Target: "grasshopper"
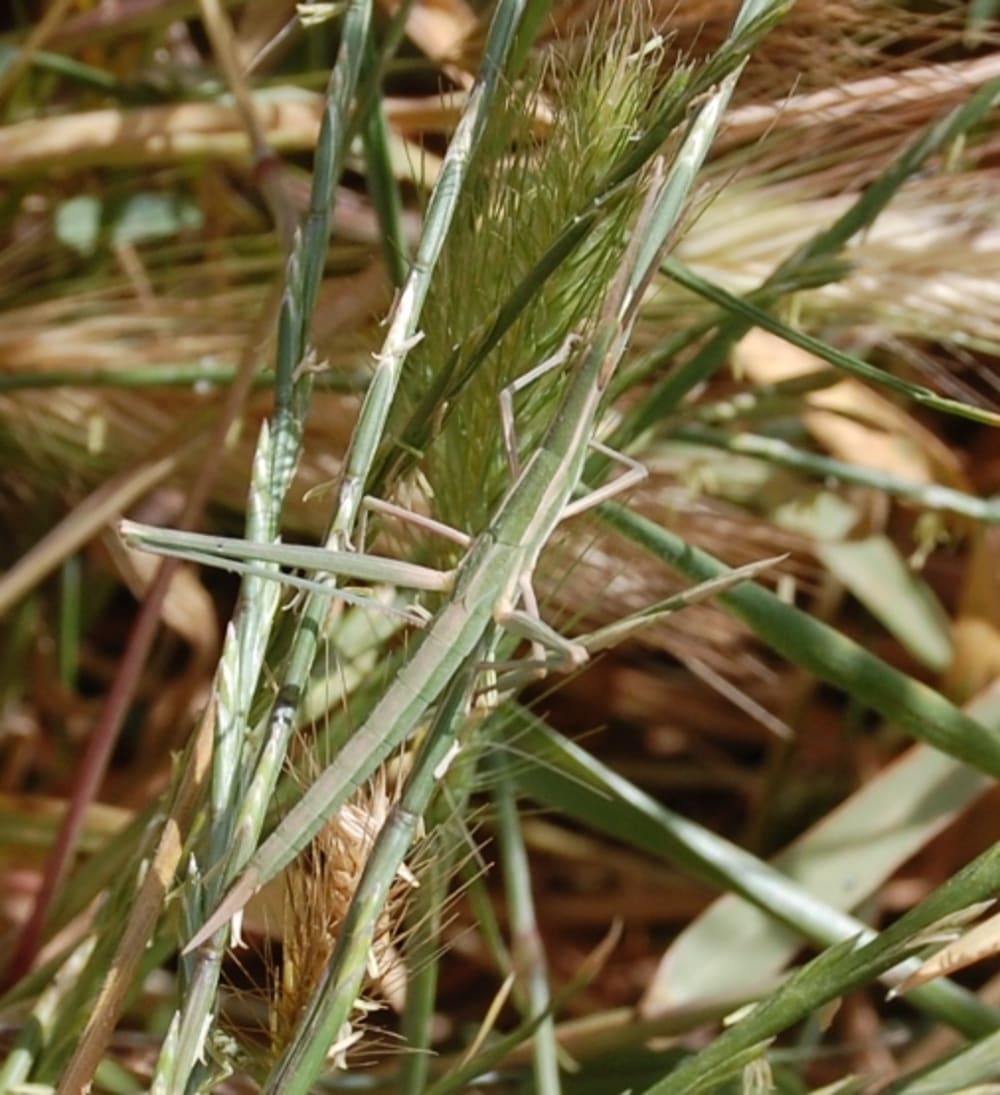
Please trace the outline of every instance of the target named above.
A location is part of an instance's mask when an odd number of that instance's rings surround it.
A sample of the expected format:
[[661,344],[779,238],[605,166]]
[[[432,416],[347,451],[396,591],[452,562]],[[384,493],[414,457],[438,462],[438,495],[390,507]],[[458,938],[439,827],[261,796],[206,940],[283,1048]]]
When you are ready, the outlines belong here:
[[[564,666],[581,665],[589,656],[585,645],[567,640],[537,618],[529,584],[542,550],[566,512],[575,513],[610,496],[609,486],[575,502],[602,398],[625,350],[643,294],[658,268],[730,96],[736,72],[701,107],[665,178],[656,171],[618,278],[610,291],[591,335],[571,357],[566,387],[542,440],[518,472],[489,525],[471,543],[462,560],[440,588],[451,588],[450,598],[431,621],[417,650],[371,711],[367,719],[257,850],[218,906],[186,945],[185,954],[200,946],[242,909],[253,894],[306,847],[325,822],[402,742],[407,740],[469,657],[498,626],[553,649]],[[338,560],[346,573],[364,577],[358,570],[367,566],[356,556]],[[133,539],[143,542],[134,525],[128,527]]]

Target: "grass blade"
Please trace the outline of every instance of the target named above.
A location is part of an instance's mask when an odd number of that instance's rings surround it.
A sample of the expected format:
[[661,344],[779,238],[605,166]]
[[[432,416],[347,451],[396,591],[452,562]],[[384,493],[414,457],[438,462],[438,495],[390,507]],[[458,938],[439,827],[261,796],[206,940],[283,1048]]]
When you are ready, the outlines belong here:
[[[776,595],[754,584],[745,584],[719,596],[719,601],[745,621],[761,639],[792,663],[841,688],[921,740],[993,776],[1000,776],[1000,733],[977,722],[932,689],[892,667],[834,629],[779,599]],[[692,580],[703,581],[725,574],[727,567],[710,554],[688,544],[669,531],[620,506],[609,504],[601,507],[601,516],[613,527]]]
[[[770,865],[697,824],[665,808],[592,757],[523,710],[519,712],[518,745],[523,752],[531,755],[537,763],[520,765],[516,778],[523,792],[542,803],[659,858],[666,859],[728,892],[735,893],[812,942],[828,946],[852,943],[860,936],[868,937],[869,929],[860,921],[826,904]],[[980,1037],[994,1030],[1000,1014],[954,983],[941,980],[912,991],[906,1000],[955,1027],[968,1037]]]
[[711,1089],[732,1072],[732,1062],[759,1047],[764,1048],[769,1040],[832,1000],[890,970],[921,945],[920,935],[949,916],[982,900],[992,898],[1000,884],[1000,844],[983,854],[894,924],[862,946],[858,938],[850,938],[831,948],[797,972],[783,987],[721,1035],[707,1049],[694,1056],[647,1091],[647,1095],[690,1095]]

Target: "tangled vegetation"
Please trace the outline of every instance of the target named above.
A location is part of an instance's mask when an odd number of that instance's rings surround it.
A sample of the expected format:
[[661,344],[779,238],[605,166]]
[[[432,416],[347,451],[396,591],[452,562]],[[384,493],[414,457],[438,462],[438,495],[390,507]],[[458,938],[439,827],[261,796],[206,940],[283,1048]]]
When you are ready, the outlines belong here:
[[997,363],[1000,352],[1000,52],[994,3],[782,0],[701,3],[435,0],[54,2],[34,13],[14,4],[0,35],[0,452],[2,719],[3,1024],[0,1092],[398,1091],[947,1093],[996,1089],[1000,1000],[984,961],[998,950],[991,902],[1000,884],[994,780],[1000,772],[1000,458]]

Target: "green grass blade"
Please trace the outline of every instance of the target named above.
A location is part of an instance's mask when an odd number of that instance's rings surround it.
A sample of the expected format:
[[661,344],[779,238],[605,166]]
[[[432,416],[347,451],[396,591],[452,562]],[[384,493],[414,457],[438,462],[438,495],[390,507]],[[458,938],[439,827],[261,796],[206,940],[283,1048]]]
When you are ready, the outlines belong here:
[[74,987],[85,968],[95,944],[95,939],[91,934],[78,944],[62,963],[47,986],[39,995],[0,1068],[0,1092],[23,1090],[22,1086],[28,1079],[37,1057],[51,1038],[54,1023],[69,991]]
[[1000,16],[1000,2],[996,0],[970,0],[966,20],[966,35],[967,39],[974,42],[982,32],[988,28],[990,24]]
[[842,371],[901,395],[931,409],[993,426],[1000,426],[1000,414],[941,396],[927,388],[911,383],[806,334],[795,330],[748,300],[740,298],[701,277],[672,257],[664,262],[664,271],[681,285],[718,305],[730,314],[746,320],[747,328],[759,327],[820,358]]
[[[560,736],[529,714],[521,710],[517,739],[519,751],[534,758],[536,763],[519,765],[516,779],[523,792],[543,804],[656,857],[667,860],[728,892],[736,893],[801,936],[826,947],[855,939],[870,932],[866,925],[815,897],[775,868],[714,833],[664,807],[571,742]],[[906,1000],[971,1037],[980,1037],[992,1031],[1000,1019],[1000,1013],[980,1002],[974,995],[943,979],[909,993]]]
[[[873,222],[908,178],[922,167],[930,157],[982,121],[1000,97],[1000,81],[992,81],[981,88],[964,103],[931,127],[875,180],[843,215],[780,263],[758,291],[758,303],[774,303],[784,293],[783,284],[819,262],[825,264],[843,248],[850,238]],[[688,393],[711,376],[724,362],[732,345],[755,324],[737,314],[724,322],[715,335],[691,360],[670,374],[643,402],[639,410],[624,421],[610,443],[615,447],[624,449],[631,440],[674,411]]]
[[[778,438],[743,432],[733,435],[701,426],[678,426],[669,431],[673,438],[761,459],[777,466],[803,472],[821,480],[828,479],[871,488],[930,509],[960,514],[985,523],[1000,523],[1000,498],[980,498],[945,486],[908,480],[877,469],[851,464],[794,446]],[[997,418],[1000,426],[1000,416],[956,403],[956,407],[963,407],[962,417],[984,415]]]
[[[791,662],[849,693],[917,738],[993,776],[1000,776],[1000,732],[978,723],[932,689],[892,667],[834,629],[786,603],[762,587],[748,583],[720,595],[717,600],[742,619],[765,642]],[[622,507],[610,504],[601,507],[601,515],[609,524],[667,564],[698,582],[726,573],[725,564],[654,523]]]
[[[993,781],[927,746],[918,745],[868,782],[773,859],[774,866],[832,907],[846,912],[861,905],[904,864],[993,785]],[[657,973],[647,988],[642,1007],[645,1013],[690,1006],[731,993],[751,994],[778,976],[800,947],[800,937],[734,894],[719,899],[682,931],[663,956]],[[991,704],[988,699],[973,710],[990,725],[1000,725],[999,697]],[[740,963],[732,962],[733,953],[740,953]]]
[[[127,389],[164,388],[194,388],[204,385],[214,388],[228,386],[237,375],[237,366],[212,362],[182,362],[120,368],[76,368],[0,375],[0,393],[27,390],[41,390],[53,388],[100,388]],[[358,373],[338,372],[326,371],[314,379],[314,385],[322,389],[355,393],[364,389],[367,379]],[[273,388],[277,375],[273,370],[264,369],[254,374],[252,384],[255,389]]]
[[536,1031],[532,1047],[534,1091],[542,1095],[558,1095],[561,1089],[552,1002],[543,944],[538,926],[531,889],[531,872],[514,789],[510,776],[511,765],[505,756],[494,757],[493,771],[497,778],[493,799],[495,807],[498,852],[504,884],[505,904],[509,914],[512,958],[520,982],[522,1015],[526,1018],[532,1015],[544,1016]]
[[[390,136],[382,102],[381,90],[375,82],[373,89],[375,101],[365,110],[363,136],[369,189],[378,219],[380,242],[392,285],[397,289],[404,284],[409,270],[408,251],[402,219],[402,200],[398,183],[394,174],[389,146]],[[394,27],[400,35],[413,0],[408,0],[394,16]],[[374,43],[369,39],[368,69],[376,77],[382,68],[376,56]]]
[[884,1095],[953,1095],[958,1092],[967,1095],[995,1095],[1000,1074],[1000,1030],[967,1046],[943,1062],[924,1071],[919,1076],[903,1079],[883,1089]]
[[815,545],[816,556],[831,576],[841,583],[921,665],[939,675],[946,672],[954,657],[951,621],[931,588],[904,558],[888,536],[877,534],[856,540],[848,539],[820,542]]
[[824,952],[792,976],[784,986],[713,1041],[712,1045],[682,1064],[649,1090],[646,1095],[688,1095],[711,1090],[731,1073],[732,1061],[792,1026],[834,999],[883,975],[920,946],[920,936],[942,920],[980,901],[992,899],[1000,885],[1000,844],[979,857],[884,932],[860,946],[857,938],[848,939]]
[[408,1050],[401,1063],[398,1085],[399,1095],[422,1095],[427,1090],[436,999],[439,980],[439,949],[448,885],[448,876],[438,856],[434,856],[421,872],[420,887],[411,899],[407,920],[409,930],[406,950],[407,986],[406,1002],[401,1024],[401,1036]]

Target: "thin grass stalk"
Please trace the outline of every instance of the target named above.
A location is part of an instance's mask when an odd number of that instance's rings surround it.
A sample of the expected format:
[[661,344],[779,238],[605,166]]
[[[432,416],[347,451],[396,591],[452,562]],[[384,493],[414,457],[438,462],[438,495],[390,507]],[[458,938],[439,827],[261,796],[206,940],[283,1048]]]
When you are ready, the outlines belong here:
[[408,939],[405,955],[407,975],[406,1001],[401,1023],[401,1035],[406,1048],[397,1080],[400,1095],[422,1095],[426,1091],[429,1073],[433,1023],[440,967],[438,954],[442,925],[442,912],[447,896],[449,874],[434,855],[421,872],[420,886],[412,897],[407,911]]
[[100,719],[94,728],[77,772],[70,801],[48,859],[42,882],[31,913],[24,926],[6,972],[10,983],[15,983],[34,963],[44,936],[52,903],[59,887],[69,870],[78,842],[87,808],[96,798],[153,640],[159,629],[160,612],[179,562],[167,559],[160,567],[153,585],[130,632],[125,656],[119,664],[113,684],[102,707]]
[[537,1029],[532,1044],[534,1090],[542,1095],[558,1095],[561,1090],[558,1050],[544,947],[537,920],[531,888],[531,871],[520,823],[519,812],[506,758],[498,754],[491,768],[498,778],[493,797],[496,814],[496,829],[512,946],[514,969],[523,991],[522,1013],[526,1016],[544,1016]]
[[74,555],[67,557],[60,570],[59,605],[59,620],[57,644],[57,664],[60,683],[68,690],[75,689],[79,665],[82,630],[81,610],[82,572],[80,557]]
[[[138,817],[114,836],[111,848],[107,848],[105,861],[105,846],[101,850],[101,855],[88,858],[79,871],[70,877],[61,891],[59,900],[53,907],[52,925],[55,931],[65,926],[100,894],[120,881],[132,864],[138,848],[143,844],[143,836],[149,832],[150,821],[148,813],[145,817]],[[52,979],[61,962],[67,957],[68,951],[62,951],[48,957],[46,961],[35,965],[29,973],[0,998],[0,1010],[36,996]],[[81,980],[89,980],[90,970],[81,975]]]
[[1000,2],[996,0],[973,0],[969,3],[966,19],[966,36],[974,42],[977,37],[1000,13]]
[[[470,816],[472,795],[481,787],[480,770],[483,748],[490,749],[492,719],[479,712],[458,740],[461,748],[441,777],[441,789],[425,814],[425,824],[434,835],[436,854],[429,858],[427,871],[411,905],[412,936],[408,936],[407,957],[408,982],[406,1008],[403,1015],[402,1034],[408,1051],[399,1074],[400,1091],[406,1095],[423,1095],[429,1085],[431,1030],[441,948],[441,929],[450,878],[459,876],[459,890],[465,895],[477,933],[498,970],[508,975],[514,968],[486,883],[486,871],[466,819]],[[486,663],[497,662],[503,634],[497,632],[486,653]],[[482,692],[477,705],[487,706]]]
[[[432,835],[434,854],[429,856],[409,908],[411,932],[407,937],[407,996],[401,1031],[407,1050],[397,1081],[402,1095],[423,1095],[427,1088],[431,1062],[431,1034],[442,941],[441,931],[450,878],[460,875],[459,888],[467,898],[477,931],[499,970],[511,971],[512,963],[485,884],[484,868],[475,847],[475,838],[468,828],[471,798],[477,789],[482,734],[488,739],[490,721],[477,711],[457,740],[460,750],[449,761],[447,772],[440,773],[440,790],[424,813],[424,824]],[[484,657],[487,663],[496,661],[502,636],[497,632]]]
[[510,74],[512,79],[519,77],[523,72],[537,38],[553,5],[553,0],[528,0],[525,9],[511,55]]
[[394,175],[388,147],[388,132],[384,113],[379,104],[370,110],[365,120],[364,138],[369,187],[377,214],[380,228],[379,238],[390,279],[394,288],[399,289],[405,282],[409,267],[405,232],[402,222],[402,203],[399,188]]
[[[116,931],[134,907],[138,876],[141,870],[138,855],[133,855],[131,862],[104,898],[93,924],[89,926],[88,936],[93,942],[83,967],[75,966],[73,974],[62,986],[59,1008],[54,1014],[31,1075],[33,1082],[60,1084],[60,1091],[74,1091],[72,1086],[66,1086],[67,1060],[79,1035],[82,1016],[89,1018],[98,1010],[93,1007],[95,988],[108,973],[111,968],[122,974],[124,992],[132,991],[137,983],[126,979],[124,967],[114,965],[114,958],[119,952],[120,935]],[[145,937],[134,951],[141,978],[158,968],[171,956],[172,943],[168,938],[156,939],[147,947]],[[48,972],[48,982],[57,981],[79,947],[75,944]],[[83,1084],[93,1082],[95,1061]],[[114,1013],[111,1023],[118,1017]],[[151,826],[148,835],[153,835]]]
[[[581,822],[678,866],[724,891],[735,893],[809,941],[827,947],[871,934],[864,922],[824,903],[771,865],[689,819],[670,811],[522,709],[518,714],[523,727],[518,739],[522,751],[533,755],[538,763],[521,765],[515,776],[522,791],[543,805],[557,809]],[[943,980],[921,986],[906,995],[909,1003],[961,1032],[967,1038],[983,1037],[997,1028],[1000,1012],[953,982]]]
[[[884,171],[834,224],[820,232],[777,266],[758,291],[766,296],[756,299],[757,304],[775,303],[781,294],[776,289],[802,270],[839,253],[850,238],[871,224],[910,176],[919,170],[930,157],[980,122],[1000,98],[1000,80],[983,86],[962,105],[934,124]],[[621,448],[674,410],[688,393],[711,376],[725,361],[730,347],[752,327],[753,323],[741,317],[732,316],[722,324],[714,337],[688,362],[673,372],[645,398],[638,409],[623,422],[613,437],[612,444]]]
[[514,964],[490,892],[488,881],[481,865],[474,862],[464,866],[460,872],[462,890],[466,895],[479,936],[496,969],[505,977],[514,970]]
[[769,419],[801,409],[802,397],[826,390],[840,382],[841,378],[835,369],[817,369],[775,382],[759,384],[750,390],[741,391],[714,401],[706,401],[691,408],[684,420],[712,426],[753,418]]
[[[677,283],[720,306],[735,322],[737,317],[746,322],[747,328],[759,327],[820,358],[842,371],[878,386],[897,393],[918,404],[937,411],[995,427],[1000,425],[1000,414],[946,397],[921,386],[905,380],[789,326],[768,313],[760,304],[763,295],[760,290],[743,299],[706,280],[673,258],[668,258],[663,265],[664,271]],[[996,88],[1000,94],[1000,80]]]
[[50,71],[79,84],[84,88],[94,90],[122,101],[128,99],[130,91],[126,85],[102,69],[84,63],[60,53],[56,53],[45,50],[39,50],[31,56],[31,65],[36,69]]
[[871,468],[851,464],[794,446],[780,439],[742,431],[734,435],[700,426],[684,426],[670,429],[670,437],[674,439],[762,460],[770,464],[803,472],[819,479],[857,485],[884,492],[890,496],[915,503],[927,509],[959,514],[987,524],[1000,523],[1000,500],[981,498],[935,483],[925,483],[909,480]]
[[64,21],[73,6],[73,0],[56,0],[44,13],[14,57],[0,77],[0,105],[9,96],[23,76],[31,67],[38,52]]
[[[728,319],[732,310],[721,306],[715,313],[693,321],[644,354],[638,356],[635,362],[618,377],[612,394],[618,396],[645,381],[654,379],[682,353],[698,343]],[[840,279],[850,270],[845,262],[833,261],[803,268],[780,284],[767,288],[758,288],[740,299],[745,306],[766,305],[773,299],[773,294],[791,295],[804,290],[820,288]],[[663,268],[671,270],[680,265],[673,256],[668,256]],[[707,283],[714,291],[720,288],[711,283]]]
[[312,383],[310,370],[302,367],[310,363],[310,328],[328,251],[330,225],[337,185],[349,145],[351,130],[351,114],[359,86],[363,59],[367,56],[372,14],[372,0],[350,0],[344,15],[341,46],[328,83],[313,167],[309,206],[305,222],[295,235],[286,275],[286,288],[279,316],[274,410],[271,443],[272,480],[269,491],[263,495],[264,506],[259,529],[247,528],[251,539],[273,540],[280,527],[282,504],[299,458],[303,425]]
[[[474,924],[487,952],[493,955],[497,970],[512,971],[513,967],[491,898],[486,890],[484,868],[467,821],[471,812],[470,799],[480,784],[479,771],[482,749],[490,749],[492,719],[477,717],[460,739],[461,751],[449,763],[447,772],[441,775],[440,791],[424,815],[425,826],[433,836],[434,856],[428,856],[419,887],[411,902],[406,952],[406,1006],[403,1014],[402,1035],[407,1049],[399,1077],[400,1091],[406,1095],[424,1095],[430,1070],[430,1044],[440,955],[442,914],[447,906],[449,879],[460,876],[459,888],[468,900]],[[496,661],[502,636],[497,634],[486,654],[486,662]]]
[[[237,624],[228,628],[216,680],[215,741],[212,756],[213,775],[209,790],[210,803],[209,864],[219,863],[232,837],[234,812],[231,803],[240,799],[241,754],[252,702],[281,593],[273,581],[262,578],[250,580],[244,585],[242,611]],[[181,1090],[202,1056],[207,1018],[214,1006],[221,956],[218,952],[186,962],[185,972],[189,980],[183,1004],[175,1016],[154,1077],[152,1091]],[[262,498],[274,499],[275,469],[285,467],[288,477],[280,486],[279,500],[285,494],[292,470],[288,464],[275,460],[271,433],[265,422],[255,456],[247,529],[252,537],[273,538],[280,504],[261,503]],[[184,909],[187,920],[197,919],[201,897],[199,866],[192,864],[192,885],[186,889]]]
[[[433,1083],[426,1090],[426,1095],[450,1095],[454,1092],[467,1092],[477,1078],[487,1076],[520,1046],[530,1039],[549,1013],[545,1012],[541,1015],[524,1020],[512,1031],[493,1039],[488,1047],[469,1060],[464,1060]],[[567,990],[555,999],[556,1006],[561,1006],[572,994]]]
[[[326,257],[333,197],[346,151],[349,113],[356,91],[371,20],[371,0],[352,0],[345,15],[341,48],[330,77],[315,160],[309,212],[289,258],[286,288],[280,310],[274,427],[262,429],[256,457],[247,529],[250,539],[271,542],[279,531],[282,504],[298,460],[309,380],[295,375],[307,355],[309,326]],[[227,881],[226,876],[202,874],[240,854],[240,810],[248,789],[243,775],[246,763],[261,746],[248,731],[248,718],[281,588],[264,578],[251,578],[244,584],[242,613],[236,626],[230,629],[220,663],[216,694],[218,707],[211,787],[211,816],[207,861],[195,869],[186,905],[187,920],[194,926],[200,923],[203,907]],[[200,1064],[216,997],[225,933],[220,931],[216,946],[184,960],[185,984],[183,1004],[175,1016],[154,1076],[153,1092],[184,1091]]]
[[[43,390],[53,388],[167,389],[176,387],[193,388],[203,384],[228,386],[236,379],[238,366],[212,363],[179,363],[175,364],[111,368],[75,369],[12,373],[0,376],[0,393],[25,390]],[[363,390],[366,380],[359,375],[337,371],[314,377],[314,386],[327,390],[354,393]],[[251,382],[254,389],[273,388],[277,376],[273,369],[256,370]]]
[[82,943],[78,944],[62,963],[48,985],[39,995],[0,1069],[0,1093],[18,1090],[28,1080],[37,1058],[49,1041],[55,1021],[69,991],[73,989],[94,948],[95,938],[89,935]]
[[550,1013],[559,1011],[582,990],[592,978],[603,959],[599,951],[595,961],[588,960],[580,972],[553,997],[551,1009],[539,1015],[526,1018],[511,1032],[501,1035],[494,1035],[488,1047],[470,1058],[466,1056],[456,1065],[427,1089],[427,1095],[448,1095],[452,1092],[467,1091],[472,1081],[491,1072],[533,1036],[540,1025]]
[[283,364],[294,370],[304,360],[309,344],[309,331],[325,264],[329,239],[329,229],[336,188],[348,149],[352,109],[361,77],[363,60],[369,56],[367,47],[372,16],[371,0],[350,0],[344,13],[341,44],[327,89],[314,163],[309,209],[296,252],[300,262],[298,283],[289,279],[299,320],[289,356]]
[[157,949],[148,946],[168,891],[173,883],[187,839],[203,802],[210,775],[214,719],[208,708],[180,761],[176,791],[153,853],[136,892],[129,874],[124,875],[117,889],[128,892],[129,914],[112,960],[100,966],[106,973],[99,995],[89,1010],[87,1022],[67,1067],[61,1071],[58,1095],[75,1095],[90,1083],[104,1054],[128,994],[140,975],[142,961]]
[[203,443],[196,432],[185,428],[144,458],[120,472],[97,488],[69,515],[48,532],[26,553],[0,577],[0,615],[4,615],[51,572],[55,570],[68,555],[78,550],[102,528],[146,493],[178,471],[185,459],[196,453]]
[[885,974],[924,944],[924,936],[951,916],[983,900],[992,900],[1000,883],[1000,845],[994,845],[890,927],[862,945],[856,936],[829,949],[794,974],[780,989],[714,1040],[709,1047],[692,1057],[647,1090],[646,1095],[688,1095],[717,1089],[717,1085],[733,1072],[734,1067],[764,1050],[770,1039],[819,1010],[825,1004]]
[[1000,1058],[1000,1030],[963,1048],[943,1062],[924,1070],[917,1076],[911,1075],[895,1082],[882,1089],[882,1095],[951,1095],[956,1092],[965,1092],[969,1095],[990,1095],[996,1089],[997,1063]]
[[245,74],[240,67],[235,44],[233,29],[220,0],[198,0],[203,24],[211,42],[216,61],[234,100],[249,141],[256,170],[258,185],[268,207],[278,236],[286,250],[291,251],[297,218],[280,171],[274,169],[276,157],[266,138],[264,127]]
[[[364,113],[363,136],[366,163],[368,168],[368,187],[378,219],[380,244],[392,285],[397,290],[405,283],[409,270],[409,256],[402,216],[403,208],[400,190],[393,168],[389,145],[389,133],[380,90],[376,82],[373,91],[375,100]],[[398,37],[405,27],[405,19],[413,4],[413,0],[407,0],[395,15],[393,26]],[[368,70],[374,75],[379,75],[382,67],[376,54],[374,42],[369,38]],[[383,46],[383,57],[395,47],[391,42]]]
[[387,897],[419,828],[419,823],[441,778],[441,766],[447,762],[469,703],[474,672],[470,665],[454,677],[445,694],[408,777],[402,795],[377,838],[329,962],[292,1040],[264,1086],[265,1095],[306,1095],[323,1069],[328,1051],[351,1016],[367,967],[373,939],[384,912]]

